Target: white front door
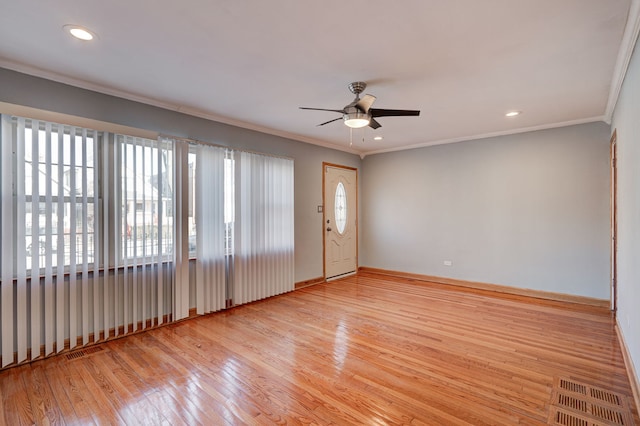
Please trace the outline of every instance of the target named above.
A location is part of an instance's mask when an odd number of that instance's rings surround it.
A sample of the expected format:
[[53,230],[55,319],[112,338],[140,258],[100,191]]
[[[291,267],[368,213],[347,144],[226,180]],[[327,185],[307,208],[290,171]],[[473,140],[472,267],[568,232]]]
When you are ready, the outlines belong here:
[[325,275],[327,279],[357,271],[357,169],[324,164],[324,207]]

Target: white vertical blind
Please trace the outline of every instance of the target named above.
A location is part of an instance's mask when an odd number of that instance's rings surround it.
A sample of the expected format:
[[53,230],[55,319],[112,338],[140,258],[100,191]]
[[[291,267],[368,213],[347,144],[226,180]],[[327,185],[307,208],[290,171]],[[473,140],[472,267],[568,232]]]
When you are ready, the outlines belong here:
[[[17,312],[16,321],[19,329],[17,336],[18,352],[17,350],[18,360],[25,360],[27,357],[27,350],[29,346],[27,329],[28,319],[27,294],[27,279],[26,256],[16,256],[16,268]],[[17,214],[16,221],[16,253],[26,253],[26,207],[25,174],[25,162],[15,162],[16,179],[15,185],[16,189],[16,210]],[[17,143],[15,147],[16,158],[25,158],[25,148],[24,119],[18,121],[18,125],[16,137]],[[62,333],[64,336],[64,329]]]
[[[14,321],[14,305],[13,301],[14,291],[13,283],[15,272],[13,266],[14,261],[13,232],[15,226],[13,209],[4,208],[3,206],[13,206],[14,202],[13,177],[14,171],[14,145],[12,135],[12,125],[10,117],[2,115],[0,125],[2,140],[0,144],[0,187],[1,193],[0,216],[0,263],[2,282],[0,290],[0,302],[1,312],[0,317],[1,325],[2,367],[14,363],[14,339],[18,331],[17,325]],[[24,337],[20,335],[19,340]]]
[[124,332],[159,324],[171,316],[173,275],[174,233],[173,203],[173,147],[171,143],[120,136],[112,138],[97,131],[24,118],[1,115],[0,127],[0,332],[1,367],[83,345]]
[[77,213],[76,190],[77,186],[76,153],[75,138],[70,138],[67,154],[69,159],[68,175],[69,197],[69,207],[68,211],[69,217],[68,221],[70,232],[68,241],[65,241],[65,247],[68,242],[70,256],[69,263],[69,303],[68,307],[69,317],[69,330],[70,348],[77,346],[77,338],[78,334],[77,329],[78,320],[77,315],[77,295],[78,291],[77,282],[77,255],[76,251],[77,231]]
[[[102,137],[98,132],[74,127],[2,115],[1,203],[0,208],[1,225],[2,327],[2,366],[27,360],[30,351],[30,359],[60,351],[65,347],[66,338],[74,347],[80,335],[86,344],[95,326],[91,321],[93,308],[88,302],[92,294],[92,279],[98,272],[94,234],[95,205],[98,201],[95,155],[98,139]],[[81,272],[80,283],[77,282],[78,267]]]
[[[115,267],[119,264],[124,264],[117,259],[123,259],[126,251],[126,242],[128,235],[128,231],[124,214],[123,213],[124,208],[113,208],[113,223],[112,234],[110,237],[114,243],[114,257],[109,266],[113,265],[113,301],[124,301],[124,293],[123,289],[125,280],[123,276],[126,272],[125,267],[123,273]],[[107,152],[111,151],[113,156],[112,167],[109,167],[112,173],[112,192],[114,203],[118,202],[122,199],[125,189],[123,185],[123,180],[120,176],[120,166],[123,162],[125,153],[120,148],[120,143],[114,134],[112,142],[112,151],[107,148]],[[113,327],[115,336],[122,334],[121,328],[126,322],[123,321],[124,313],[123,307],[126,303],[111,303],[110,310],[111,326]],[[111,211],[110,206],[107,206],[108,211]]]
[[114,238],[122,243],[114,261],[116,271],[123,270],[122,279],[118,278],[115,292],[117,300],[122,298],[122,310],[116,309],[116,327],[120,326],[124,327],[124,332],[133,331],[164,323],[164,316],[171,316],[170,307],[171,303],[166,299],[172,293],[164,291],[164,272],[166,268],[172,268],[174,248],[173,215],[174,209],[168,210],[164,206],[174,204],[173,178],[174,158],[174,145],[167,141],[158,141],[121,135],[117,135],[121,176],[120,189],[117,194],[119,202],[114,204],[114,215],[119,221],[114,230]]
[[[54,309],[55,301],[54,297],[53,268],[52,264],[54,259],[53,256],[45,256],[44,285],[44,310],[45,326],[44,333],[46,337],[45,342],[45,355],[51,354],[54,350],[53,345],[55,341],[54,326],[55,322]],[[53,227],[52,216],[53,212],[52,199],[52,181],[54,177],[52,173],[52,134],[51,123],[45,123],[45,132],[44,145],[45,156],[44,172],[46,177],[44,190],[45,198],[45,207],[44,211],[45,221],[45,229],[47,234],[53,234]],[[53,244],[51,235],[47,235],[45,246],[45,253],[52,253]]]
[[[89,211],[88,182],[88,176],[87,169],[89,168],[87,150],[94,145],[87,140],[87,133],[86,129],[82,129],[81,138],[81,169],[81,186],[82,190],[81,203],[82,207],[78,219],[81,223],[80,227],[81,237],[82,266],[81,285],[80,294],[81,292],[82,330],[82,343],[85,344],[89,343],[90,322],[90,315],[91,307],[89,302],[90,282],[91,277],[89,273],[89,250],[92,250],[92,256],[95,252],[95,244],[88,239],[89,228],[88,224],[89,220],[93,220],[94,208]],[[99,273],[96,267],[92,272]]]
[[[294,290],[293,161],[166,138],[155,140],[103,133],[78,127],[0,115],[0,354],[2,367],[151,326],[189,316],[190,300],[196,300],[196,311],[201,314],[224,309],[231,295],[235,305]],[[195,277],[189,277],[189,262],[195,263]],[[195,157],[195,180],[188,166]]]
[[266,156],[247,152],[241,152],[236,155],[235,173],[236,205],[236,213],[234,229],[234,255],[233,304],[242,304],[293,290],[294,286],[294,209],[293,160]]
[[[59,351],[65,347],[65,319],[67,318],[66,311],[65,286],[63,285],[65,281],[65,241],[63,236],[65,233],[65,221],[60,219],[60,216],[65,216],[58,213],[58,218],[55,230],[58,237],[57,245],[56,272],[56,292],[55,296],[56,304],[56,316],[54,322],[56,326],[56,349]],[[65,181],[65,167],[60,165],[65,161],[61,161],[65,156],[64,136],[62,132],[57,132],[57,176],[55,172],[53,177],[58,183],[58,191],[60,190],[60,183]],[[57,202],[57,212],[65,212],[65,197],[58,192]],[[19,177],[17,183],[19,184],[24,179]],[[22,321],[19,317],[16,323],[20,324]],[[24,158],[22,155],[17,158]],[[20,236],[17,243],[20,243]],[[24,252],[19,249],[18,252]],[[17,206],[20,206],[20,201]]]
[[[117,253],[117,250],[110,250],[110,204],[111,196],[116,193],[112,172],[113,168],[109,167],[110,161],[114,164],[117,157],[114,147],[113,138],[110,136],[103,139],[101,147],[101,154],[104,161],[102,171],[102,183],[103,187],[101,212],[102,234],[102,264],[104,268],[101,280],[102,291],[101,294],[96,291],[96,298],[98,301],[102,300],[102,315],[103,313],[101,328],[104,333],[104,339],[108,338],[112,329],[116,332],[114,309],[116,304],[112,301],[118,300],[111,288],[117,287],[117,272],[112,278],[108,272],[113,265],[111,260],[110,253]],[[116,217],[115,213],[112,217]],[[114,195],[114,200],[117,199]]]
[[175,145],[176,159],[176,170],[173,183],[176,195],[172,207],[174,212],[173,219],[175,234],[175,253],[173,259],[175,267],[175,274],[176,278],[173,290],[173,303],[175,319],[177,320],[189,317],[189,264],[188,231],[187,220],[189,204],[188,203],[188,192],[189,184],[187,175],[188,173],[188,145],[185,143],[177,143],[174,139],[160,138],[166,143],[171,143]]
[[[175,186],[175,178],[176,144],[170,140],[162,139],[158,141],[157,160],[158,174],[163,169],[162,177],[159,181],[158,224],[159,236],[157,240],[157,250],[158,256],[156,261],[158,282],[156,299],[158,312],[157,317],[160,324],[164,323],[164,314],[166,313],[168,321],[175,320],[173,290],[176,285],[176,274],[174,257],[177,235],[174,219],[176,210],[169,211],[168,206],[175,205],[177,194]],[[169,291],[164,290],[169,287]]]
[[225,308],[226,296],[225,267],[226,263],[225,232],[225,149],[202,145],[197,145],[196,150],[195,207],[196,239],[196,287],[197,313],[202,314],[217,311]]
[[[40,235],[41,229],[39,193],[40,174],[39,163],[39,141],[40,137],[39,126],[39,122],[34,120],[30,129],[31,149],[30,155],[25,155],[25,161],[30,172],[31,182],[31,212],[30,229],[31,236],[29,243],[31,247],[30,284],[30,293],[31,305],[30,309],[31,317],[31,346],[32,358],[36,358],[40,355],[41,333],[40,285]],[[29,148],[29,141],[26,141],[26,147]],[[27,184],[26,190],[28,195],[29,188]],[[21,158],[16,160],[21,163]]]

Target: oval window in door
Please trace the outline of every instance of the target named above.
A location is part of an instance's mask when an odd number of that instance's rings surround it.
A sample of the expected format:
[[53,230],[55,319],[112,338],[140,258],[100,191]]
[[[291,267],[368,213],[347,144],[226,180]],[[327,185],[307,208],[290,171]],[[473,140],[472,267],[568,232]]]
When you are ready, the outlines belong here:
[[344,232],[347,220],[347,210],[346,193],[345,188],[342,182],[339,182],[336,188],[335,199],[335,221],[338,233],[341,234]]

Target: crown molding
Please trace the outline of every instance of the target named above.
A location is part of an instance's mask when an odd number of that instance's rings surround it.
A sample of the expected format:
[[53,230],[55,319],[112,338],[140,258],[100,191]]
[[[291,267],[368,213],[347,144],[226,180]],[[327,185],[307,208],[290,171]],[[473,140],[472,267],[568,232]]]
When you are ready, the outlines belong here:
[[635,46],[640,30],[640,0],[632,0],[626,24],[618,54],[610,87],[609,96],[604,116],[604,121],[610,125],[621,90]]
[[0,58],[0,67],[79,88],[144,104],[192,116],[245,129],[306,143],[357,155],[362,155],[362,151],[293,133],[278,130],[212,113],[135,94],[64,75],[24,64]]
[[476,135],[472,135],[454,138],[438,140],[396,148],[384,149],[364,152],[360,157],[363,158],[368,155],[400,151],[439,145],[463,142],[489,138],[493,137],[504,136],[563,127],[594,122],[605,121],[605,116],[598,116],[587,118],[561,122],[541,125],[495,132]]
[[241,128],[297,141],[357,155],[362,159],[369,155],[413,149],[445,144],[468,141],[568,126],[573,125],[601,121],[610,124],[612,116],[640,30],[640,0],[632,0],[631,5],[616,63],[615,70],[612,80],[607,107],[604,115],[595,117],[496,132],[438,140],[395,148],[376,150],[356,149],[297,134],[274,129],[216,114],[131,93],[110,87],[101,85],[20,63],[0,58],[0,67],[84,89],[184,114]]

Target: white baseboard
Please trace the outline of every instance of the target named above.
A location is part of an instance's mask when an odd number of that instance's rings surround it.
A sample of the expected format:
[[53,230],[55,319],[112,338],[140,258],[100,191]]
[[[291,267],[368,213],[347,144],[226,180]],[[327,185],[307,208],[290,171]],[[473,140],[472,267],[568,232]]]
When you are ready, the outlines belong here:
[[640,410],[640,383],[637,372],[635,368],[622,331],[616,319],[616,327],[615,325],[616,332],[620,345],[627,373],[630,383],[632,390],[633,396],[635,403],[636,409]]

